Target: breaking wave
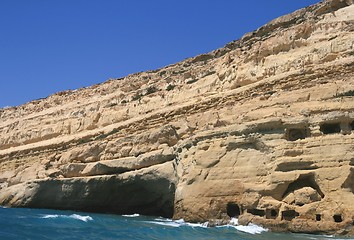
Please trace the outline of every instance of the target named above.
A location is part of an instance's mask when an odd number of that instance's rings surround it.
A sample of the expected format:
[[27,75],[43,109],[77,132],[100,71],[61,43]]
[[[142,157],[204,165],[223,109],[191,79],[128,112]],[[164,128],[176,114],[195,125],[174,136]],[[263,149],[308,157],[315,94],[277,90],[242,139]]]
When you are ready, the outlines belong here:
[[76,214],[68,215],[48,214],[50,215],[45,215],[40,218],[49,219],[61,218],[68,219],[73,219],[82,221],[86,222],[94,220],[93,219],[93,218],[89,216],[84,216]]
[[182,219],[178,220],[174,220],[163,218],[157,218],[153,220],[155,221],[145,221],[145,222],[153,224],[166,226],[173,227],[179,227],[184,226],[193,227],[207,228],[208,226],[208,222],[202,223],[192,223],[186,222]]
[[[182,219],[178,220],[174,220],[163,218],[157,218],[153,220],[155,221],[144,221],[147,223],[165,226],[172,227],[180,227],[184,226],[196,228],[196,227],[201,228],[207,228],[209,224],[208,222],[202,223],[192,223],[186,222]],[[260,226],[253,224],[252,223],[246,226],[240,225],[238,223],[238,219],[234,218],[233,218],[228,225],[217,226],[219,227],[217,228],[234,228],[239,231],[251,234],[258,234],[269,231],[266,229]]]
[[[166,226],[173,227],[179,227],[186,226],[195,228],[196,227],[203,228],[207,228],[209,224],[207,223],[209,222],[201,223],[192,223],[186,222],[182,219],[178,220],[174,220],[162,218],[156,218],[158,219],[154,219],[154,221],[144,221],[151,224],[153,224]],[[252,234],[259,234],[263,232],[267,232],[269,230],[254,224],[250,224],[246,226],[240,225],[238,224],[238,220],[239,219],[233,218],[228,225],[218,226],[218,228],[232,227],[239,231]]]
[[229,224],[228,225],[220,226],[218,227],[230,227],[234,228],[239,231],[251,234],[260,234],[269,230],[267,229],[262,227],[251,223],[245,226],[246,225],[239,225],[238,220],[237,218],[232,218]]
[[137,217],[141,216],[139,215],[141,214],[133,214],[129,215],[121,215],[124,217],[132,218]]

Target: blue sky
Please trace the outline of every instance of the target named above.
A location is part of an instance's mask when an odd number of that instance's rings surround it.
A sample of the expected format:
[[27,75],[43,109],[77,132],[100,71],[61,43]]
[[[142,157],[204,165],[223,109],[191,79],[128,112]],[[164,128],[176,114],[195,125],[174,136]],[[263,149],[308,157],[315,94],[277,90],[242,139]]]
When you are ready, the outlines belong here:
[[319,0],[259,0],[247,1],[225,0],[0,0],[0,107],[19,105],[32,100],[45,97],[62,90],[75,89],[99,83],[111,78],[119,78],[132,73],[160,68],[192,56],[211,51],[239,38],[247,32],[252,31],[275,18],[306,6],[319,2]]

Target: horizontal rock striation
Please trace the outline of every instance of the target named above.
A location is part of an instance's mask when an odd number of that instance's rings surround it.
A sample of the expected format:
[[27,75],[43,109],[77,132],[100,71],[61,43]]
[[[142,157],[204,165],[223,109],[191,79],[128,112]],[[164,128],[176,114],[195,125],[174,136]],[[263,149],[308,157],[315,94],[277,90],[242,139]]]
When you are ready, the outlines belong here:
[[346,0],[327,0],[272,21],[266,25],[219,49],[157,70],[133,74],[121,79],[112,79],[104,83],[75,91],[65,91],[19,106],[0,110],[0,204],[15,207],[54,208],[125,214],[134,213],[180,218],[195,222],[226,223],[233,217],[238,217],[241,224],[256,223],[276,231],[286,231],[354,235],[354,1]]

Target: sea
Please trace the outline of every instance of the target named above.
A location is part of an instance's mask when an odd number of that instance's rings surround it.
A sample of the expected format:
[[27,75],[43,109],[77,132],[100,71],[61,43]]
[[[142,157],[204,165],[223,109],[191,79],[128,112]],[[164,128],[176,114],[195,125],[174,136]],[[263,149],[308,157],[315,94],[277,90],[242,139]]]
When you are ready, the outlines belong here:
[[324,236],[303,234],[281,233],[273,233],[264,228],[256,225],[242,226],[238,225],[237,219],[233,219],[232,223],[228,225],[217,227],[208,227],[208,223],[189,223],[182,220],[175,220],[158,217],[142,216],[138,214],[126,215],[101,214],[41,209],[4,208],[0,206],[0,240],[43,240],[114,240],[119,239],[136,240],[134,239],[173,240],[185,239],[192,240],[226,240],[230,239],[239,240],[272,240],[277,239],[294,240],[307,239],[311,240],[338,239],[350,239],[333,236]]

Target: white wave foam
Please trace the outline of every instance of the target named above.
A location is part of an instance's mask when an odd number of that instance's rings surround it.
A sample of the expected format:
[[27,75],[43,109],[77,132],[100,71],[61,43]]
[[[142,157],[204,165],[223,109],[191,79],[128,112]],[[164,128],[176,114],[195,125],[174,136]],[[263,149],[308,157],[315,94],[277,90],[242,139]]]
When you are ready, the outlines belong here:
[[[239,225],[238,220],[237,218],[232,218],[229,223],[226,227],[232,227],[240,231],[252,234],[259,234],[263,232],[267,232],[269,230],[262,227],[251,223],[246,226],[242,225]],[[222,227],[224,226],[219,226]]]
[[94,220],[93,219],[93,218],[89,216],[82,216],[77,214],[67,215],[62,215],[52,214],[48,214],[50,215],[45,215],[40,218],[42,218],[46,219],[57,218],[67,218],[74,219],[86,222]]
[[187,223],[189,222],[185,223],[185,225],[193,227],[207,228],[209,224],[208,222],[200,223]]
[[174,222],[167,222],[151,221],[147,221],[147,223],[149,223],[153,224],[166,226],[173,227],[180,227],[181,225],[181,224]]
[[232,225],[239,225],[238,220],[237,218],[231,218],[230,223]]
[[235,226],[236,229],[240,231],[252,234],[260,234],[260,233],[268,231],[268,230],[264,228],[254,224],[250,224],[246,226],[238,225],[240,226]]
[[325,237],[332,240],[344,240],[342,239],[334,238],[337,236],[333,235],[322,235]]
[[133,214],[129,215],[121,215],[124,217],[129,217],[130,218],[137,217],[141,216],[138,214]]
[[45,219],[52,218],[57,218],[60,216],[58,215],[43,215],[45,216],[40,217]]
[[77,214],[73,214],[68,217],[79,220],[86,222],[88,221],[92,221],[93,219],[92,217],[88,216],[82,216]]
[[158,218],[154,220],[156,221],[146,221],[149,223],[166,226],[173,227],[189,226],[190,227],[199,227],[204,228],[208,227],[208,222],[202,223],[193,223],[185,222],[183,219],[175,220],[160,218]]

